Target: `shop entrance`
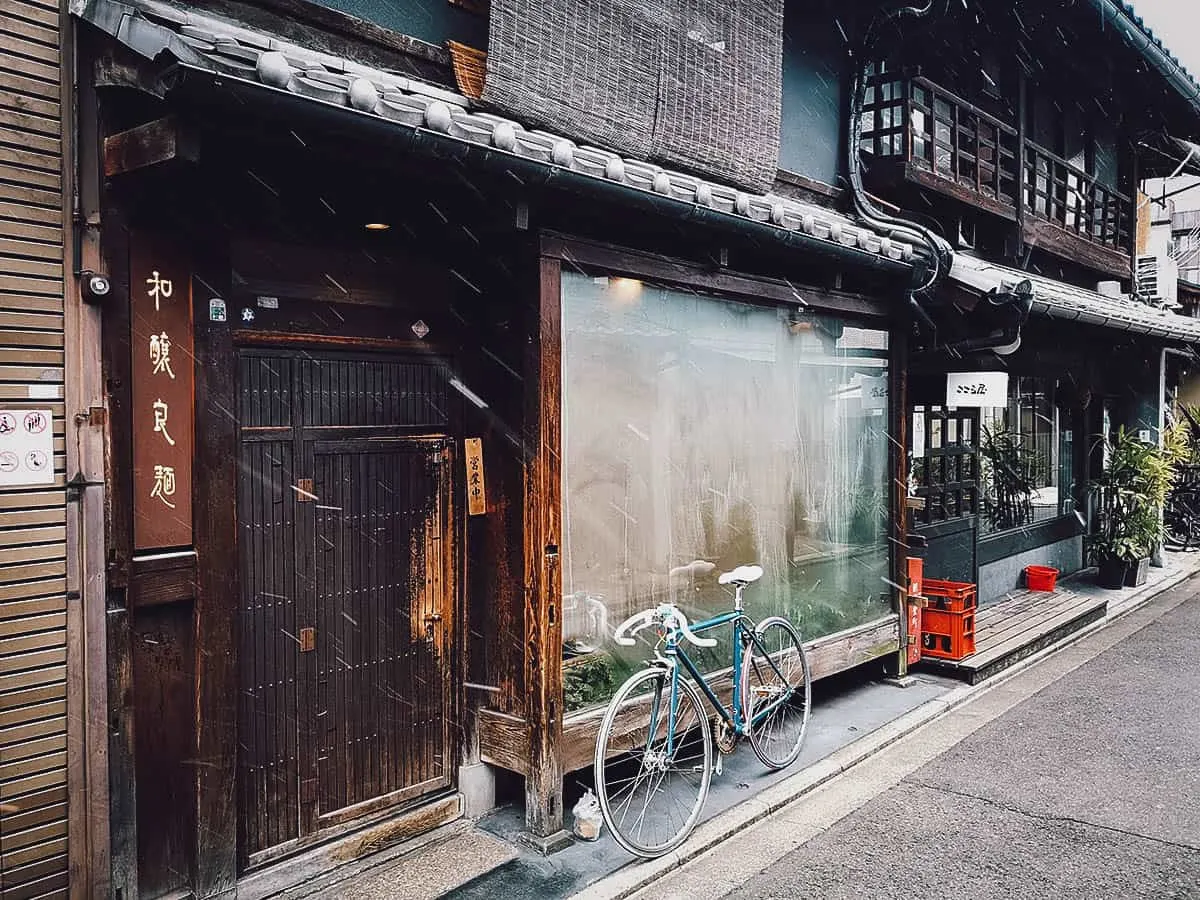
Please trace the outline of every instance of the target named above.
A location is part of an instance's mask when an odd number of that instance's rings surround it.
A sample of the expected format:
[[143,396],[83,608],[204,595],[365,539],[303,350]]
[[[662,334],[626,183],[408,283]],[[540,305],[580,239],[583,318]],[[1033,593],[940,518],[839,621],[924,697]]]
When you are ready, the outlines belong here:
[[387,357],[248,349],[239,353],[239,477],[237,506],[240,576],[239,794],[242,856],[250,866],[306,843],[323,829],[449,788],[455,768],[448,720],[454,694],[452,679],[453,558],[450,504],[450,442],[445,432],[445,379],[436,360],[402,361]]

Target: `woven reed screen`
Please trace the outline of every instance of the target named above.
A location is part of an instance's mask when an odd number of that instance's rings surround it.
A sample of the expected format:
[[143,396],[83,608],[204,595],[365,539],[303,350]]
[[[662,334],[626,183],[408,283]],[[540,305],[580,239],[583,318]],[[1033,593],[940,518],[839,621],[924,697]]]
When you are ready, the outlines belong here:
[[655,159],[758,191],[767,191],[774,181],[779,153],[783,0],[491,0],[489,46],[484,100],[528,122],[634,156]]

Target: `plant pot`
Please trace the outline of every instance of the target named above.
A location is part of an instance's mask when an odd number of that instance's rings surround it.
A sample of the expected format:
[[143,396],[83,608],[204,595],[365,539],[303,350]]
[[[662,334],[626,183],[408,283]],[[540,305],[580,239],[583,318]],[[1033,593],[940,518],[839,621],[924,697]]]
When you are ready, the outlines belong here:
[[1104,559],[1099,562],[1098,584],[1102,587],[1109,589],[1121,589],[1125,583],[1127,565],[1125,561],[1120,559]]
[[1126,563],[1124,578],[1124,586],[1137,587],[1144,585],[1147,581],[1150,562],[1149,556],[1133,562]]

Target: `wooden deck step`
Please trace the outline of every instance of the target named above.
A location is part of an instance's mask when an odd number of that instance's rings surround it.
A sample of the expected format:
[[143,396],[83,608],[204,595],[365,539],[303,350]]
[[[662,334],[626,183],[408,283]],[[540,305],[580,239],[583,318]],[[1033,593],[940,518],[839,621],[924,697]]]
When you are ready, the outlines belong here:
[[976,612],[976,652],[960,661],[924,658],[921,663],[923,667],[954,676],[975,684],[1104,617],[1108,611],[1106,598],[1076,594],[1068,590],[1057,590],[1053,592],[1019,591],[1000,602],[981,607]]

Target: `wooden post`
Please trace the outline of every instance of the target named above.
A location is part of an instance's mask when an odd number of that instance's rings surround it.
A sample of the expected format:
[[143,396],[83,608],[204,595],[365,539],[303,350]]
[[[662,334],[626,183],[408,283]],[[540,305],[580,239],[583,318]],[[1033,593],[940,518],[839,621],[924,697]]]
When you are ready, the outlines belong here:
[[[889,345],[889,376],[890,380],[888,426],[892,481],[892,539],[891,543],[892,579],[894,584],[907,588],[908,512],[907,506],[908,486],[908,321],[906,317],[902,326],[892,329]],[[907,646],[908,638],[907,591],[893,588],[899,620],[900,645],[894,666],[888,668],[900,679],[907,674]]]
[[[1015,189],[1016,193],[1016,224],[1017,238],[1014,257],[1018,263],[1022,263],[1025,252],[1025,224],[1027,196],[1026,191],[1027,170],[1026,165],[1026,143],[1028,111],[1027,106],[1028,99],[1027,80],[1023,67],[1018,64],[1017,138],[1017,165]],[[1030,186],[1036,187],[1036,172],[1030,182]]]
[[137,840],[134,695],[128,592],[132,550],[132,417],[130,403],[129,245],[128,232],[119,209],[106,202],[102,234],[103,255],[112,289],[103,319],[102,334],[103,346],[102,363],[108,411],[109,435],[105,474],[106,588],[105,621],[108,712],[108,758],[111,894],[137,897]]
[[530,755],[526,791],[526,827],[530,841],[547,853],[566,842],[563,826],[561,741],[562,735],[561,569],[559,564],[561,518],[561,262],[557,259],[542,257],[539,264],[538,297],[528,338],[526,362],[526,387],[524,507],[524,555],[527,710]]
[[[65,338],[65,390],[68,436],[74,427],[75,439],[67,439],[67,477],[77,485],[78,497],[68,512],[68,593],[75,598],[68,603],[69,806],[69,853],[71,898],[110,895],[108,721],[105,597],[105,517],[104,448],[107,420],[99,349],[102,345],[101,315],[97,309],[82,303],[73,265],[67,265],[64,298]],[[77,96],[70,86],[77,82],[71,19],[64,19],[63,61],[64,109],[75,107],[77,120],[63,116],[64,158],[71,159],[77,146],[78,176],[70,165],[64,171],[65,242],[70,263],[72,235],[78,240],[80,268],[99,272],[103,268],[100,250],[100,192],[98,123],[95,91],[86,83]],[[78,191],[79,228],[74,231],[72,197]],[[86,55],[77,71],[90,72]],[[65,100],[76,95],[75,105]]]
[[195,316],[195,406],[196,424],[193,516],[195,545],[198,561],[195,618],[196,738],[196,868],[194,894],[201,899],[235,895],[238,868],[236,781],[238,696],[239,692],[236,625],[239,598],[236,497],[237,478],[236,361],[229,323],[210,321],[210,299],[228,299],[229,267],[225,245],[199,249],[193,276]]

